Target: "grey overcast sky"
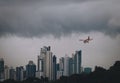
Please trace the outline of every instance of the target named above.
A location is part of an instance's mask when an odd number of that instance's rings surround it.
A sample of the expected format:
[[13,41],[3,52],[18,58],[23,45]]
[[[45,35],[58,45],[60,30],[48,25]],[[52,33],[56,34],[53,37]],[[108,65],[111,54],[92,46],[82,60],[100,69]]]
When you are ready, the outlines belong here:
[[[62,57],[66,54],[70,56],[77,50],[82,50],[82,66],[85,67],[89,67],[87,66],[94,68],[95,65],[102,66],[105,68],[109,68],[112,64],[113,65],[116,60],[120,60],[120,5],[120,1],[118,0],[0,0],[0,58],[4,58],[5,62],[7,65],[16,67],[17,66],[23,65],[23,66],[27,64],[29,60],[33,60],[36,64],[37,62],[37,55],[39,55],[40,48],[50,45],[52,47],[52,51],[58,58]],[[90,36],[94,39],[89,44],[85,44],[81,42],[77,41],[80,39],[84,39],[88,36]]]

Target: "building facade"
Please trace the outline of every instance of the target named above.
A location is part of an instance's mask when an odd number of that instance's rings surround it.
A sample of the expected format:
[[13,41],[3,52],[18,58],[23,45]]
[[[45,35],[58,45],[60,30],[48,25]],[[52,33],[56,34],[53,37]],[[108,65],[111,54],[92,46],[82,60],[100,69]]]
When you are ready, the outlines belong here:
[[1,57],[0,62],[0,81],[4,80],[4,61]]
[[56,80],[57,74],[57,62],[55,54],[53,57],[53,80]]
[[36,65],[32,62],[34,61],[29,61],[28,65],[26,65],[26,78],[34,78],[36,73]]
[[64,70],[63,75],[65,76],[69,76],[69,69],[70,71],[69,66],[69,59],[68,55],[65,55],[64,60]]
[[[43,77],[48,77],[49,80],[53,80],[53,55],[51,51],[51,47],[49,45],[48,47],[44,46],[42,49],[41,47],[40,54],[38,57],[38,66],[37,77],[41,77],[42,76]],[[39,76],[39,75],[40,75],[40,76]]]
[[73,58],[74,70],[74,74],[80,74],[81,72],[81,61],[82,51],[80,50],[81,51],[76,51],[76,52]]
[[21,67],[16,67],[16,80],[19,81],[23,81],[24,79],[24,70],[23,66],[19,66]]
[[73,58],[69,58],[69,75],[75,74],[74,73],[74,69]]
[[9,67],[7,66],[5,66],[4,71],[4,78],[5,80],[10,79],[9,74]]
[[13,80],[16,80],[16,72],[14,68],[12,66],[9,70],[9,78]]
[[58,76],[63,76],[64,68],[64,57],[61,57],[59,60],[59,71],[60,75]]

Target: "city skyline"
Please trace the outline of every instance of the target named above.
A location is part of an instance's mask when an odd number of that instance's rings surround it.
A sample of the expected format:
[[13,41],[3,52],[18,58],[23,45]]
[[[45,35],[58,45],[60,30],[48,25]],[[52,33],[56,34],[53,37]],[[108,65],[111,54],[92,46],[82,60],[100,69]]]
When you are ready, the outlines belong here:
[[[78,67],[76,63],[80,61],[76,61],[76,57],[81,56],[81,51],[77,51],[75,55],[72,56],[72,58],[68,58],[68,56],[62,57],[60,60],[59,66],[60,68],[55,67],[55,71],[57,71],[57,75],[58,77],[54,79],[50,79],[52,75],[54,78],[54,74],[50,75],[51,76],[44,77],[44,72],[43,73],[43,75],[39,73],[38,74],[39,70],[37,72],[36,69],[36,65],[32,62],[34,61],[28,61],[30,62],[26,65],[26,69],[24,70],[23,66],[17,67],[15,68],[17,69],[10,68],[6,66],[4,68],[4,60],[2,59],[0,59],[0,82],[7,82],[5,83],[11,82],[9,83],[14,82],[14,83],[18,82],[20,83],[27,82],[40,82],[45,83],[43,82],[48,82],[52,81],[58,83],[58,81],[61,83],[66,83],[67,80],[70,82],[72,81],[72,83],[76,82],[80,82],[80,83],[84,81],[86,83],[89,83],[91,81],[96,83],[96,80],[100,82],[102,81],[100,80],[107,82],[105,81],[110,82],[112,81],[112,83],[117,82],[120,80],[119,79],[120,72],[119,74],[120,65],[120,61],[116,61],[113,66],[112,66],[108,69],[107,70],[102,67],[98,66],[96,66],[94,71],[92,72],[91,68],[89,67],[84,68],[83,70],[83,67],[81,72],[78,72],[78,70],[77,71],[76,68],[78,69]],[[45,50],[40,52],[44,52],[45,54],[46,58],[50,56],[49,55],[49,54],[46,54],[47,52],[51,52],[49,50]],[[40,58],[42,59],[40,61],[40,59],[38,56],[38,60],[41,64],[41,61],[42,60],[43,60],[43,64],[44,66],[44,61],[47,62],[44,59]],[[53,63],[56,62],[54,58],[56,56],[53,56]],[[55,63],[56,67],[57,66],[59,65]],[[43,67],[43,72],[45,69]],[[49,75],[50,73],[52,71],[49,71]],[[80,70],[82,69],[80,68],[79,68]],[[44,55],[40,55],[43,56],[44,56]],[[48,55],[48,56],[47,57],[46,55]],[[70,79],[66,79],[67,78],[68,78]],[[111,78],[112,80],[109,79]],[[47,64],[49,63],[45,63]],[[61,63],[61,67],[60,65]],[[62,72],[61,70],[62,68]],[[67,72],[66,70],[67,68]],[[61,80],[62,82],[60,82]],[[44,49],[44,46],[43,48]],[[46,46],[45,48],[46,49]],[[54,72],[54,69],[53,70]],[[74,70],[75,69],[75,72]],[[70,71],[72,72],[69,72]],[[117,78],[117,81],[116,80]],[[86,81],[87,79],[87,82]]]
[[[9,79],[13,79],[17,81],[21,81],[25,80],[29,78],[37,78],[41,79],[42,77],[45,78],[47,77],[48,80],[54,80],[58,79],[62,76],[70,76],[76,74],[81,74],[83,73],[88,74],[92,72],[92,68],[88,66],[89,67],[82,67],[81,62],[82,64],[82,50],[76,51],[75,52],[70,58],[68,55],[66,55],[63,57],[59,58],[59,63],[56,62],[57,57],[54,55],[53,54],[52,49],[51,51],[51,46],[43,46],[40,51],[40,55],[38,55],[37,60],[38,64],[37,62],[36,66],[32,60],[29,60],[28,64],[27,64],[24,66],[18,66],[15,68],[7,66],[4,62],[5,62],[4,59],[0,58],[0,81],[3,81]],[[98,68],[103,68],[99,66],[98,66]],[[97,66],[94,67],[97,68]],[[111,68],[110,66],[109,70]]]
[[[83,73],[88,74],[92,72],[94,72],[97,70],[92,71],[92,68],[88,67],[83,68],[81,65],[82,61],[82,53],[81,49],[80,51],[75,51],[75,53],[70,57],[67,55],[64,56],[59,59],[59,63],[56,62],[56,58],[58,58],[54,55],[53,54],[50,46],[43,46],[40,51],[40,55],[36,58],[38,59],[37,62],[38,62],[36,66],[33,61],[30,60],[25,66],[18,66],[15,68],[10,67],[3,63],[5,62],[4,59],[0,58],[0,81],[3,81],[9,79],[13,79],[17,81],[21,81],[25,80],[29,78],[36,78],[40,79],[43,78],[41,77],[46,78],[47,76],[48,80],[54,80],[54,82],[57,78],[58,79],[62,76],[70,76],[76,74],[80,75],[80,74],[82,75]],[[97,66],[99,67],[95,66],[95,68],[101,68],[103,67]],[[110,69],[113,67],[108,68]],[[105,71],[106,69],[103,68]],[[120,61],[115,61],[118,62]]]
[[[72,54],[71,58],[66,55],[65,56],[60,58],[59,61],[59,63],[57,63],[57,58],[53,53],[50,46],[46,46],[42,47],[40,51],[40,55],[38,55],[37,60],[38,63],[35,65],[33,61],[31,60],[24,66],[17,66],[16,68],[10,67],[3,63],[5,62],[3,58],[2,60],[0,57],[0,81],[6,80],[9,79],[13,79],[17,81],[21,81],[25,80],[29,78],[35,78],[35,77],[40,79],[43,78],[41,77],[46,78],[47,76],[48,80],[54,80],[58,79],[62,76],[69,76],[75,74],[80,74],[85,71],[83,71],[83,67],[81,66],[82,60],[81,60],[82,55],[82,51],[81,50],[79,51],[75,51],[75,54]],[[87,70],[89,73],[93,71],[89,70],[91,71],[88,71],[89,69]],[[93,68],[89,68],[91,69]]]
[[[43,0],[45,1],[39,0],[13,0],[9,1],[1,0],[0,3],[0,58],[4,58],[5,62],[5,64],[10,65],[14,67],[23,65],[28,64],[29,60],[33,60],[37,65],[37,58],[40,53],[39,52],[41,47],[46,46],[51,46],[51,48],[53,52],[55,56],[59,58],[65,56],[66,54],[70,57],[74,51],[78,50],[82,50],[82,66],[85,67],[89,67],[87,66],[94,68],[95,65],[101,66],[105,68],[109,68],[110,66],[114,64],[115,61],[120,60],[120,50],[119,52],[120,46],[120,1],[118,0],[66,0],[62,1],[56,0]],[[79,41],[79,39],[83,39],[89,36],[94,39],[93,40],[87,44],[85,44]]]

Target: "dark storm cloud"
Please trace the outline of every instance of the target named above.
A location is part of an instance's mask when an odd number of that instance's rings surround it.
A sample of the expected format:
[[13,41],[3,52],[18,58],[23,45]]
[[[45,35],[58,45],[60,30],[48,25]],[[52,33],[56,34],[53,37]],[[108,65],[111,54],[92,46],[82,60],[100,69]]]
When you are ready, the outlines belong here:
[[82,1],[84,0],[79,1],[75,0],[77,1],[69,0],[71,1],[65,0],[60,1],[58,0],[39,0],[10,0],[4,1],[6,0],[1,0],[0,3],[0,36],[13,35],[21,36],[26,37],[39,37],[48,35],[52,35],[56,37],[58,37],[64,35],[68,35],[68,34],[81,32],[83,33],[92,31],[96,31],[105,33],[111,35],[115,35],[120,33],[120,1],[116,0],[88,0]]

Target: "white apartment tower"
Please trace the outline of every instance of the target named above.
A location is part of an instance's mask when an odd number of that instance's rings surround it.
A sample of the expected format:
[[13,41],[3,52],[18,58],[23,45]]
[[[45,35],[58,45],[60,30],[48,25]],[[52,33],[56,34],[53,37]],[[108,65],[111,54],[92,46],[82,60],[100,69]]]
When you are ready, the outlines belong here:
[[37,77],[42,77],[40,76],[47,77],[48,77],[49,80],[52,80],[53,78],[53,72],[52,74],[53,70],[53,64],[52,60],[53,62],[52,57],[53,55],[51,51],[51,47],[49,45],[48,47],[44,46],[42,49],[41,47],[40,54],[38,57],[38,66]]

